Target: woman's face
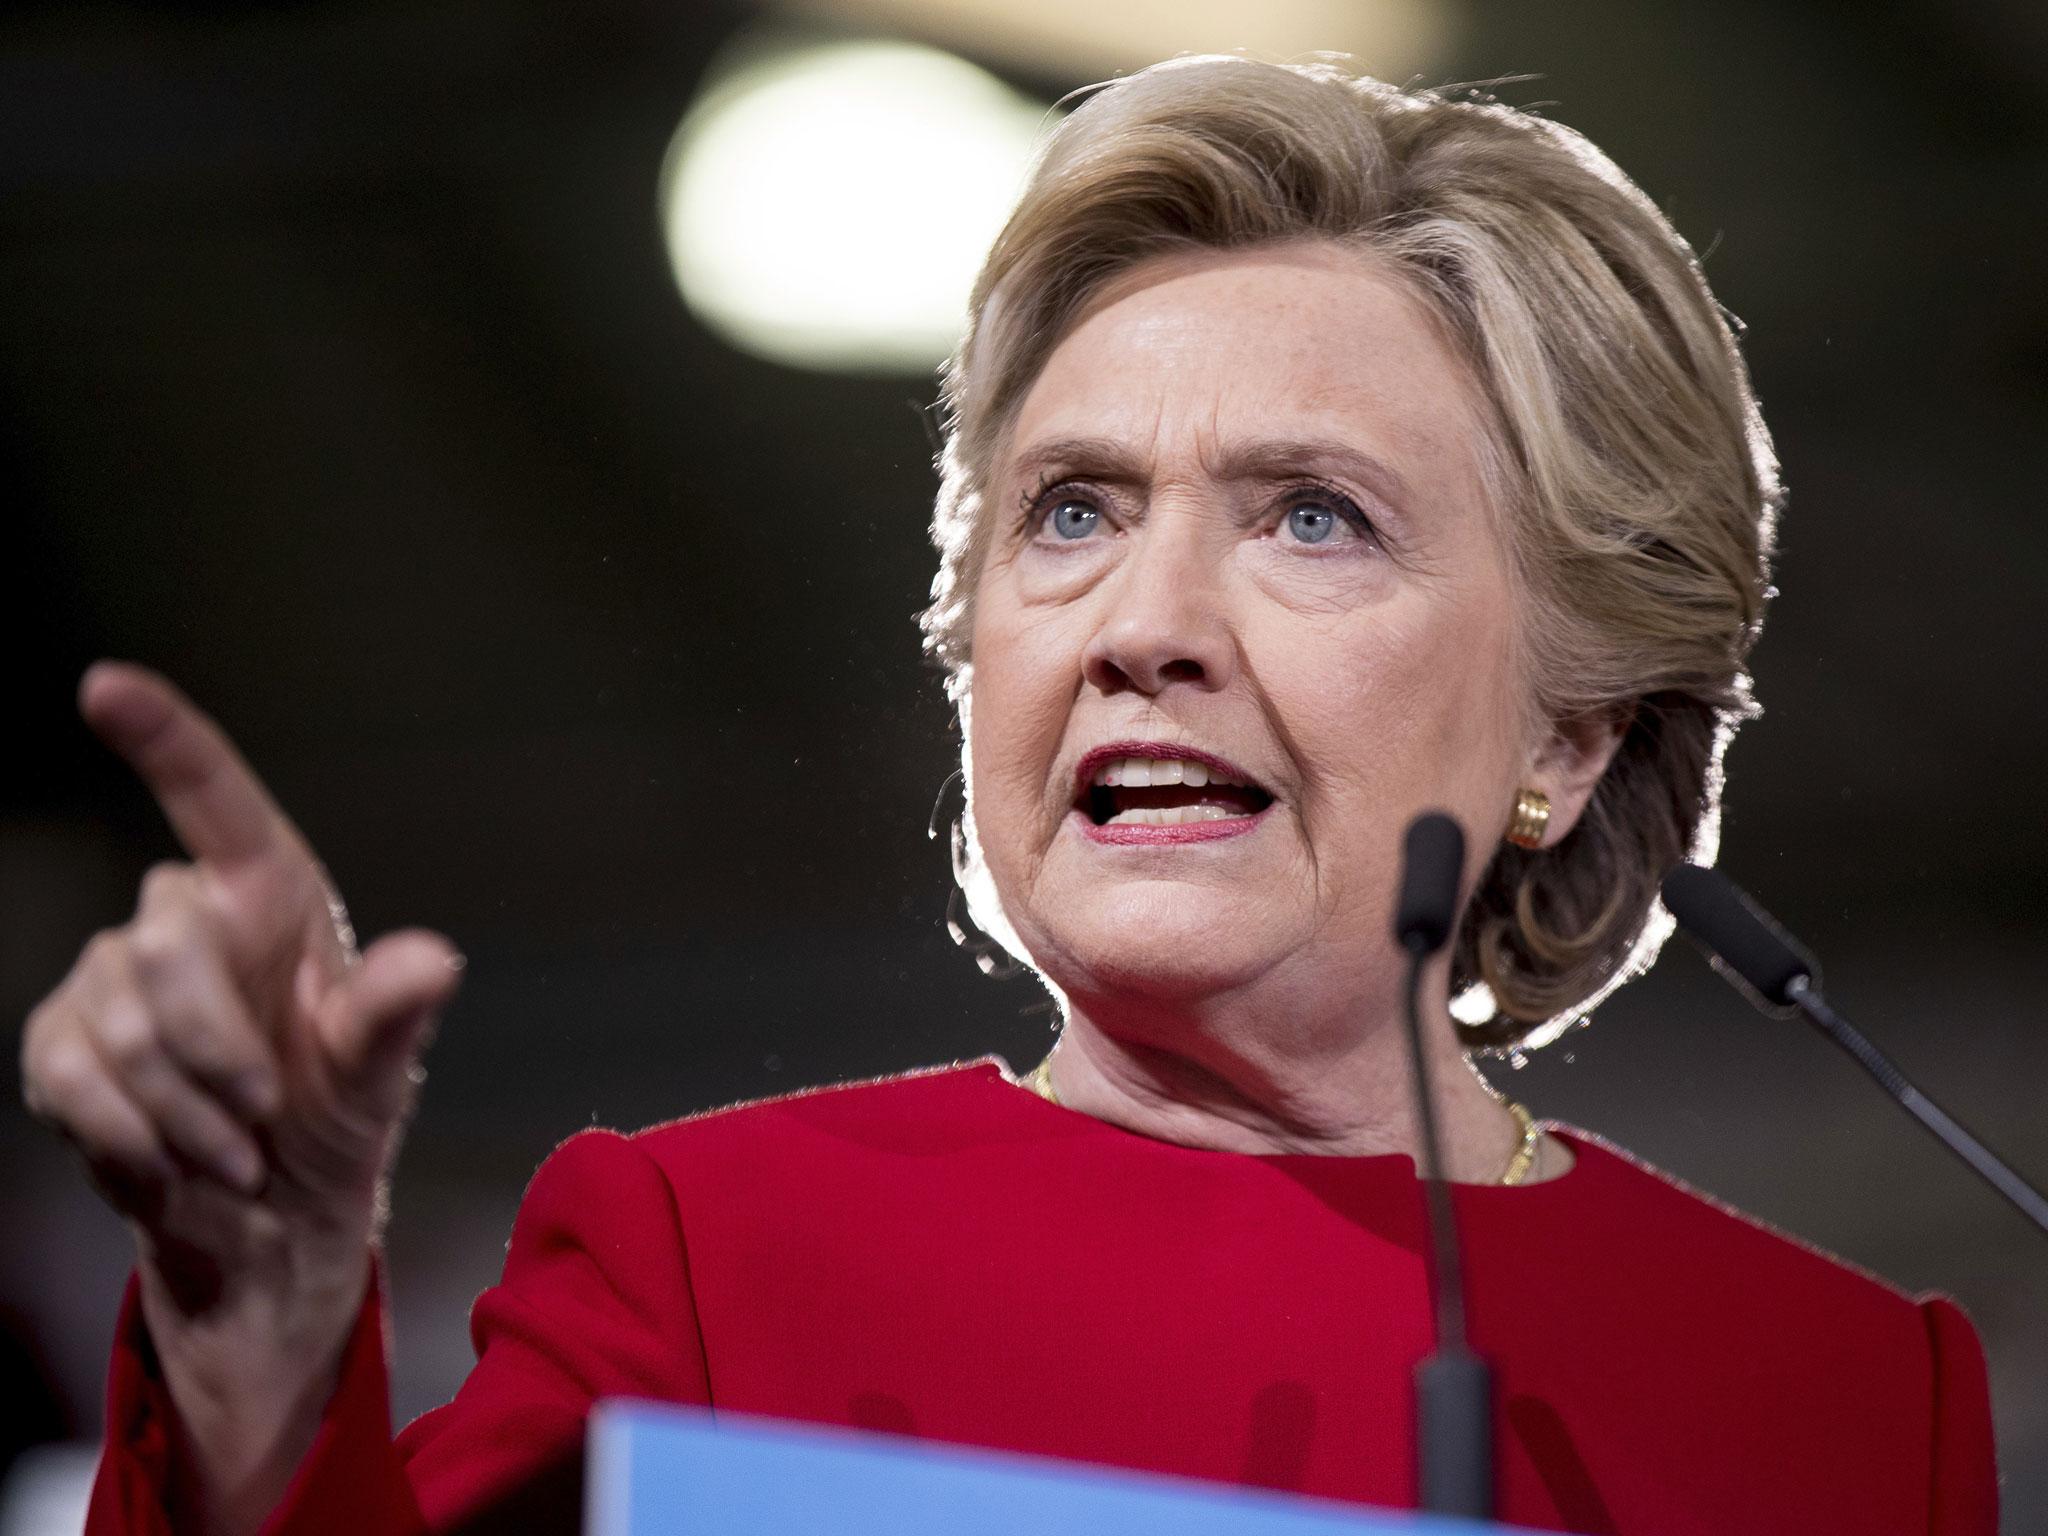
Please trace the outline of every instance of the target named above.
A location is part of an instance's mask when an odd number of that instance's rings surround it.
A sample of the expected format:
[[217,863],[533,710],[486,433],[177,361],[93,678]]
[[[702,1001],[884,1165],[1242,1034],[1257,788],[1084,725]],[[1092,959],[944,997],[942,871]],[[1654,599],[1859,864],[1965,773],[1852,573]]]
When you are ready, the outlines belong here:
[[1440,807],[1459,817],[1483,862],[1533,761],[1515,672],[1510,581],[1483,491],[1476,387],[1420,302],[1367,258],[1330,244],[1162,259],[1134,271],[1095,303],[1049,357],[994,464],[983,515],[997,520],[979,584],[972,645],[970,764],[975,825],[1004,912],[1036,964],[1070,997],[1135,994],[1174,1002],[1259,986],[1372,989],[1386,973],[1402,831],[1417,812]]

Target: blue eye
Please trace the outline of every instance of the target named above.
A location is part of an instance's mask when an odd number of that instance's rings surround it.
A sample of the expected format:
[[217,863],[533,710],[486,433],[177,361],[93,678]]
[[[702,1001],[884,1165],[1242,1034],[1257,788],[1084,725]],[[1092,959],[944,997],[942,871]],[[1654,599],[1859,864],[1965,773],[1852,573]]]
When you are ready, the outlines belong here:
[[1099,511],[1083,502],[1071,500],[1060,501],[1053,509],[1047,521],[1057,537],[1064,540],[1077,540],[1087,538],[1096,528],[1100,519]]
[[1338,515],[1329,508],[1312,502],[1305,502],[1294,507],[1288,514],[1287,525],[1293,536],[1304,543],[1317,544],[1327,541],[1336,528]]

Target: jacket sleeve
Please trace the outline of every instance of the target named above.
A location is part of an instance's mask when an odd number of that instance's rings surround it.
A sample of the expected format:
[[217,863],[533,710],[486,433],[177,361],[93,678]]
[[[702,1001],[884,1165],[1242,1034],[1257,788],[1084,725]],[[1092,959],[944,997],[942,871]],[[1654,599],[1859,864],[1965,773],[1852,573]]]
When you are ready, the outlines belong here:
[[1996,1536],[1999,1523],[1996,1454],[1984,1357],[1974,1329],[1961,1309],[1945,1298],[1931,1297],[1921,1304],[1928,1331],[1933,1366],[1932,1445],[1929,1529],[1936,1536]]
[[[709,1385],[691,1294],[681,1225],[669,1182],[643,1150],[625,1136],[586,1132],[560,1146],[535,1176],[517,1217],[501,1282],[478,1297],[470,1318],[477,1363],[452,1402],[417,1419],[393,1440],[390,1431],[382,1305],[374,1280],[344,1353],[340,1377],[309,1452],[266,1525],[263,1536],[418,1536],[428,1532],[575,1529],[584,1418],[597,1397],[621,1395],[708,1404]],[[141,1319],[132,1279],[117,1334],[109,1386],[106,1443],[88,1517],[87,1536],[172,1536],[179,1428]]]

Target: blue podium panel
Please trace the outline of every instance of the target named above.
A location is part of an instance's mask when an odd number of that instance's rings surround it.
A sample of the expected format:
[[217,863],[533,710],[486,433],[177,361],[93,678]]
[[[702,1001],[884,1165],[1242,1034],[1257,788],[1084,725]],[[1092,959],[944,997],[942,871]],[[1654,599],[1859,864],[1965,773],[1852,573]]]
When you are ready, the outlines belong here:
[[1347,1536],[1499,1536],[1510,1528],[1404,1513],[1377,1514],[1329,1501],[874,1434],[623,1400],[602,1402],[590,1417],[586,1482],[586,1536],[913,1536],[924,1532],[952,1536]]

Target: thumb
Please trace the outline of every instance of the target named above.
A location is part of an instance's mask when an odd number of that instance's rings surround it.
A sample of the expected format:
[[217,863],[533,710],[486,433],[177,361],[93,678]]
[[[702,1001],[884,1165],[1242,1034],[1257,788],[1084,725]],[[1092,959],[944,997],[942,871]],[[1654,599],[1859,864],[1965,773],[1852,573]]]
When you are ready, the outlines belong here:
[[404,1112],[412,1089],[409,1070],[441,1013],[459,986],[464,960],[447,939],[426,929],[408,929],[385,935],[369,947],[325,998],[314,1023],[337,1091],[355,1110],[389,1124]]

